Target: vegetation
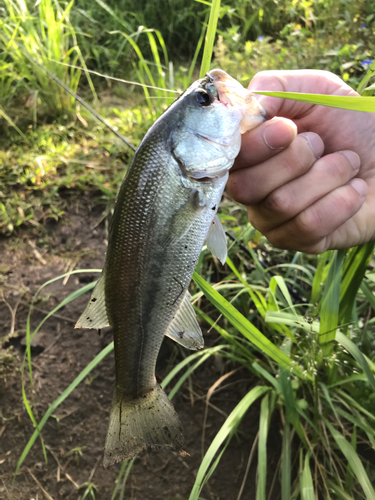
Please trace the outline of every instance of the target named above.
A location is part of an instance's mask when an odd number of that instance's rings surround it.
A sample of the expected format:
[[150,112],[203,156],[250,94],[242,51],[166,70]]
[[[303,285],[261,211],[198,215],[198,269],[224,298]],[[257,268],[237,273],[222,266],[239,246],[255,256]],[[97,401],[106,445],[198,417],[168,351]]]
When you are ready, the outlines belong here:
[[[223,357],[227,368],[243,366],[257,382],[235,408],[205,453],[189,500],[198,500],[247,410],[255,401],[260,400],[257,466],[257,500],[262,500],[271,494],[267,478],[267,442],[270,426],[278,426],[282,434],[282,449],[277,470],[282,499],[374,499],[375,461],[366,459],[375,449],[375,410],[374,277],[373,242],[346,251],[331,251],[317,257],[275,249],[245,221],[242,209],[227,199],[221,208],[221,220],[236,242],[231,245],[225,273],[219,276],[204,248],[194,276],[194,301],[207,297],[196,310],[199,318],[217,330],[219,337],[216,346],[191,355],[172,369],[164,381],[172,398],[190,374],[211,355]],[[91,120],[88,114],[49,80],[42,67],[52,70],[64,83],[90,97],[103,96],[94,106],[135,145],[152,122],[172,100],[168,90],[180,91],[197,75],[196,64],[201,55],[203,24],[208,23],[209,2],[169,2],[168,16],[160,16],[159,2],[139,2],[135,11],[131,1],[113,2],[74,0],[67,4],[42,0],[35,6],[22,0],[6,0],[0,26],[1,74],[0,97],[3,131],[0,177],[0,229],[10,235],[20,224],[35,228],[45,217],[61,218],[68,196],[73,192],[96,193],[95,202],[111,206],[125,169],[119,158],[125,147]],[[215,62],[244,83],[261,69],[314,67],[334,71],[353,86],[370,96],[374,89],[375,10],[370,1],[335,0],[279,1],[252,2],[214,2],[207,39],[214,35],[217,11],[218,17]],[[42,443],[43,427],[56,408],[113,348],[111,343],[80,374],[37,422],[27,394],[33,383],[30,342],[44,322],[65,304],[95,286],[91,283],[66,298],[33,332],[27,322],[27,346],[23,369],[23,400],[35,429],[17,465],[19,469],[38,437]],[[132,463],[124,461],[111,499],[122,498]],[[90,70],[143,84],[144,96],[135,84],[121,84],[90,74]],[[114,96],[125,98],[124,103],[105,107],[103,101],[108,88]],[[83,498],[95,498],[97,488],[90,482],[82,486]],[[203,73],[209,66],[209,49],[201,62]],[[128,149],[123,159],[128,166],[132,154]]]

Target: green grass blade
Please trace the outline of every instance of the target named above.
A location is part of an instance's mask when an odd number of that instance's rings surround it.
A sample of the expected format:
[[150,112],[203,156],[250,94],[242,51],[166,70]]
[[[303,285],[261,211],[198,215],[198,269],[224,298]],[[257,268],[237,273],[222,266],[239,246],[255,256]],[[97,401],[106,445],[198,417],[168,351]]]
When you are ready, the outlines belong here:
[[205,42],[204,50],[201,67],[200,74],[200,78],[203,78],[210,68],[215,36],[220,8],[220,0],[212,0],[209,22],[206,35]]
[[235,275],[239,280],[246,288],[250,296],[253,301],[255,306],[262,317],[264,318],[266,313],[266,308],[261,301],[261,299],[257,294],[257,293],[253,291],[251,287],[241,275],[241,273],[239,272],[230,258],[231,257],[227,257],[227,261],[226,262]]
[[262,352],[270,357],[281,367],[294,373],[304,379],[310,376],[304,374],[299,366],[298,366],[284,353],[274,344],[269,340],[231,304],[200,276],[194,271],[193,278],[196,283],[201,289],[205,295],[215,306],[230,322],[237,329],[253,344]]
[[25,406],[25,408],[34,426],[39,434],[39,435],[41,442],[45,463],[48,463],[48,459],[47,454],[45,447],[43,438],[40,434],[40,429],[32,411],[31,407],[28,400],[25,391],[25,387],[23,382],[22,385],[22,394],[23,402]]
[[104,1],[100,0],[93,0],[101,7],[112,17],[118,22],[120,22],[124,27],[130,31],[132,31],[131,25],[127,23],[114,12]]
[[99,353],[81,372],[67,388],[50,406],[44,415],[37,428],[32,435],[23,451],[21,456],[17,463],[15,474],[16,475],[35,441],[48,419],[56,409],[88,375],[98,364],[103,358],[113,350],[113,341],[108,346]]
[[292,312],[295,313],[295,308],[288,289],[285,282],[284,278],[281,276],[274,276],[271,278],[270,285],[274,281],[276,282],[288,305]]
[[335,412],[346,419],[346,420],[350,422],[355,426],[361,429],[365,432],[370,443],[373,449],[375,449],[375,434],[373,426],[369,424],[367,420],[358,413],[357,412],[353,413],[349,413],[344,410],[339,406],[335,406]]
[[269,395],[267,394],[262,398],[260,414],[259,430],[258,453],[258,479],[256,496],[256,500],[266,500],[266,491],[267,469],[267,439],[268,435],[270,414],[269,401]]
[[291,474],[291,442],[290,427],[289,422],[285,421],[283,430],[282,441],[281,468],[281,500],[290,500],[291,496],[291,483],[292,479]]
[[124,460],[121,465],[121,468],[116,480],[116,484],[113,492],[110,500],[115,500],[118,490],[119,492],[118,500],[123,500],[127,481],[133,465],[137,457],[132,458],[134,459],[128,460]]
[[353,357],[357,362],[362,369],[366,376],[368,381],[375,392],[375,380],[372,372],[364,356],[360,350],[354,342],[353,342],[341,332],[337,332],[336,337],[337,342],[343,346]]
[[341,389],[337,391],[335,399],[341,404],[345,406],[349,411],[353,411],[353,409],[357,410],[359,414],[360,414],[366,417],[370,420],[375,423],[375,415],[371,412],[364,408],[362,404],[348,394],[347,392]]
[[310,461],[310,454],[308,453],[305,457],[303,470],[301,478],[301,500],[315,500],[315,495],[312,477],[309,461]]
[[321,289],[321,285],[323,281],[323,275],[324,269],[328,258],[329,252],[325,252],[318,256],[318,263],[316,271],[314,277],[312,285],[311,298],[311,302],[314,306],[317,304],[320,297]]
[[375,74],[375,64],[373,61],[372,63],[369,67],[365,75],[362,79],[356,90],[359,94],[361,94],[365,91],[368,84]]
[[161,385],[164,388],[166,388],[173,378],[186,366],[193,361],[203,356],[207,353],[210,355],[214,355],[221,350],[226,348],[226,346],[221,345],[217,346],[211,348],[199,351],[192,354],[179,363],[164,379]]
[[319,342],[324,354],[327,355],[331,351],[333,344],[331,343],[335,340],[336,330],[338,324],[340,297],[340,289],[343,260],[345,252],[342,250],[334,252],[330,265],[323,296],[320,314],[320,321]]
[[[191,374],[194,371],[205,361],[209,358],[210,358],[212,354],[212,350],[211,349],[207,349],[203,351],[203,353],[199,358],[197,362],[187,370],[183,374],[175,385],[171,390],[168,395],[169,399],[172,399],[177,392],[185,381]],[[163,388],[165,385],[164,383]]]
[[353,497],[342,489],[338,484],[333,481],[329,479],[327,479],[327,486],[334,492],[337,497],[338,500],[353,500]]
[[9,116],[0,105],[0,116],[2,116],[18,133],[25,141],[30,147],[31,145],[31,144],[25,135],[13,121]]
[[343,274],[340,293],[340,303],[339,320],[340,324],[349,322],[352,316],[352,312],[357,293],[363,279],[369,263],[374,251],[375,243],[373,242],[369,242],[365,244],[348,250],[343,270]]
[[207,471],[209,471],[210,466],[224,441],[232,436],[249,408],[255,401],[269,390],[269,387],[256,386],[241,400],[230,414],[211,444],[205,455],[199,468],[195,482],[189,498],[189,500],[198,500],[202,489],[207,480]]
[[241,364],[247,364],[247,362],[253,363],[257,357],[241,342],[241,339],[239,339],[235,336],[230,334],[224,329],[219,326],[216,321],[215,321],[202,311],[196,307],[194,307],[197,317],[205,321],[219,333],[227,342],[231,344],[233,349],[227,354],[230,355],[232,350],[234,351],[232,355],[240,362],[239,355],[243,356],[243,359],[247,361]]
[[280,311],[268,311],[264,320],[268,323],[278,323],[286,325],[305,329],[308,332],[319,332],[320,326],[319,321],[307,321],[305,317],[300,315],[296,315],[288,312]]
[[319,105],[350,110],[369,112],[375,112],[375,97],[338,96],[302,93],[282,92],[252,91],[254,94],[258,94],[282,98]]
[[[33,391],[33,375],[31,359],[31,342],[46,320],[65,305],[79,296],[86,291],[94,287],[95,282],[89,284],[74,292],[64,299],[60,304],[44,317],[32,334],[30,330],[30,325],[32,309],[37,297],[42,289],[49,284],[70,274],[75,274],[81,272],[88,272],[99,271],[97,270],[77,270],[70,273],[66,273],[53,279],[48,281],[39,287],[32,300],[27,319],[26,326],[26,349],[23,362],[21,368],[21,373],[22,395],[24,404],[28,414],[34,426],[38,431],[38,425],[30,404],[26,396],[24,371],[26,360],[28,364],[31,391]],[[41,434],[40,437],[44,455],[47,463],[47,457],[44,446],[44,444]]]
[[[188,73],[188,83],[190,84],[192,77],[196,64],[197,59],[199,54],[200,53],[204,38],[205,30],[205,26],[203,26],[202,29],[200,37],[198,41],[194,55],[190,64],[189,70]],[[206,20],[207,22],[207,17]]]
[[328,385],[328,389],[342,385],[349,384],[356,381],[368,381],[367,377],[363,374],[356,374],[351,376],[340,379]]
[[375,311],[375,296],[369,285],[367,281],[362,281],[361,285],[360,286],[361,290],[365,296],[367,301],[374,311]]
[[89,291],[95,287],[97,281],[95,281],[86,285],[75,291],[70,294],[62,301],[51,311],[46,315],[33,332],[30,336],[30,340],[28,341],[28,345],[30,344],[44,323],[60,309],[83,294]]
[[282,369],[279,378],[282,394],[283,395],[286,413],[286,418],[289,423],[292,424],[299,437],[306,447],[308,445],[306,441],[300,421],[298,408],[296,402],[292,385],[288,372]]
[[121,489],[120,493],[119,500],[123,500],[124,499],[125,491],[126,484],[130,474],[132,468],[135,461],[137,457],[135,457],[129,461],[126,462],[128,462],[126,470],[125,475]]
[[356,479],[361,486],[365,495],[367,500],[374,500],[375,496],[375,492],[367,474],[363,465],[358,455],[355,451],[351,444],[347,441],[343,435],[339,432],[326,420],[324,421],[334,439],[338,447],[341,451],[347,460]]
[[252,367],[261,375],[271,384],[273,385],[279,395],[281,392],[281,386],[279,380],[274,377],[265,369],[255,361],[255,362],[252,363]]

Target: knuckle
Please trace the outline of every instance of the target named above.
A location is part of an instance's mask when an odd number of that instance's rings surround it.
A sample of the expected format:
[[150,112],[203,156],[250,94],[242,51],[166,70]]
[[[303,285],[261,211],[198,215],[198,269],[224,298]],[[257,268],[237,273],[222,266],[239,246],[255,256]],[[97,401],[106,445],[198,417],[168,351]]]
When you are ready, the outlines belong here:
[[286,185],[281,188],[274,191],[268,195],[266,199],[262,203],[262,208],[267,212],[274,212],[278,214],[289,215],[293,212],[293,208],[295,204],[294,197],[289,187]]
[[310,168],[316,160],[316,159],[311,149],[306,140],[300,137],[297,137],[286,151],[285,155],[280,154],[280,161],[279,168],[283,170],[285,176],[289,179],[293,179],[309,170]]
[[281,156],[279,159],[279,164],[278,166],[279,170],[283,172],[283,177],[288,180],[293,179],[300,172],[301,168],[301,159],[295,158],[293,154],[287,157]]
[[341,190],[337,192],[332,193],[333,197],[333,202],[332,200],[333,205],[339,213],[343,214],[347,214],[347,213],[352,211],[353,207],[353,203],[354,199],[353,198],[347,190],[346,188],[345,190]]
[[298,234],[307,235],[312,239],[317,231],[321,227],[322,221],[320,212],[313,205],[308,209],[303,211],[295,218],[294,223],[295,228]]
[[340,179],[344,177],[346,178],[348,174],[349,161],[345,160],[344,156],[339,153],[324,157],[321,161],[322,165],[321,166],[324,170],[325,175],[334,178],[338,178]]

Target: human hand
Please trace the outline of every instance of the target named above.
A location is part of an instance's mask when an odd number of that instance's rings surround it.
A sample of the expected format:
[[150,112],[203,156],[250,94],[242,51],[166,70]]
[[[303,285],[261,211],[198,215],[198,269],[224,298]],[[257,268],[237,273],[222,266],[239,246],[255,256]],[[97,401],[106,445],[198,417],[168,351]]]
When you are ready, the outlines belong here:
[[[298,250],[310,253],[320,253],[329,249],[348,248],[375,239],[375,114],[332,108],[272,97],[262,96],[258,99],[271,119],[243,136],[241,150],[231,171],[228,183],[229,190],[234,198],[247,206],[249,221],[277,247]],[[249,86],[250,90],[302,92],[335,95],[359,95],[338,77],[329,72],[313,70],[267,71],[256,74]]]

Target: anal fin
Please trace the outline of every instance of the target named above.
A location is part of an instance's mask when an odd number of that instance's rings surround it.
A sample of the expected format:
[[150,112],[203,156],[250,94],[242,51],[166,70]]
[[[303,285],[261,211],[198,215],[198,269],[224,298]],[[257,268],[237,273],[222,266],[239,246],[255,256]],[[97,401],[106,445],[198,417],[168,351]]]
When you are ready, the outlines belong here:
[[109,323],[106,310],[104,289],[105,283],[105,275],[103,271],[95,287],[88,303],[84,311],[76,323],[75,328],[96,329],[100,329],[109,326]]
[[168,328],[168,330],[165,335],[185,347],[191,350],[196,350],[204,348],[204,341],[201,330],[196,317],[194,309],[190,302],[190,293],[187,291],[174,318]]
[[206,238],[206,242],[208,250],[216,257],[220,260],[220,261],[224,266],[227,256],[227,242],[225,233],[219,218],[216,214],[212,222]]

